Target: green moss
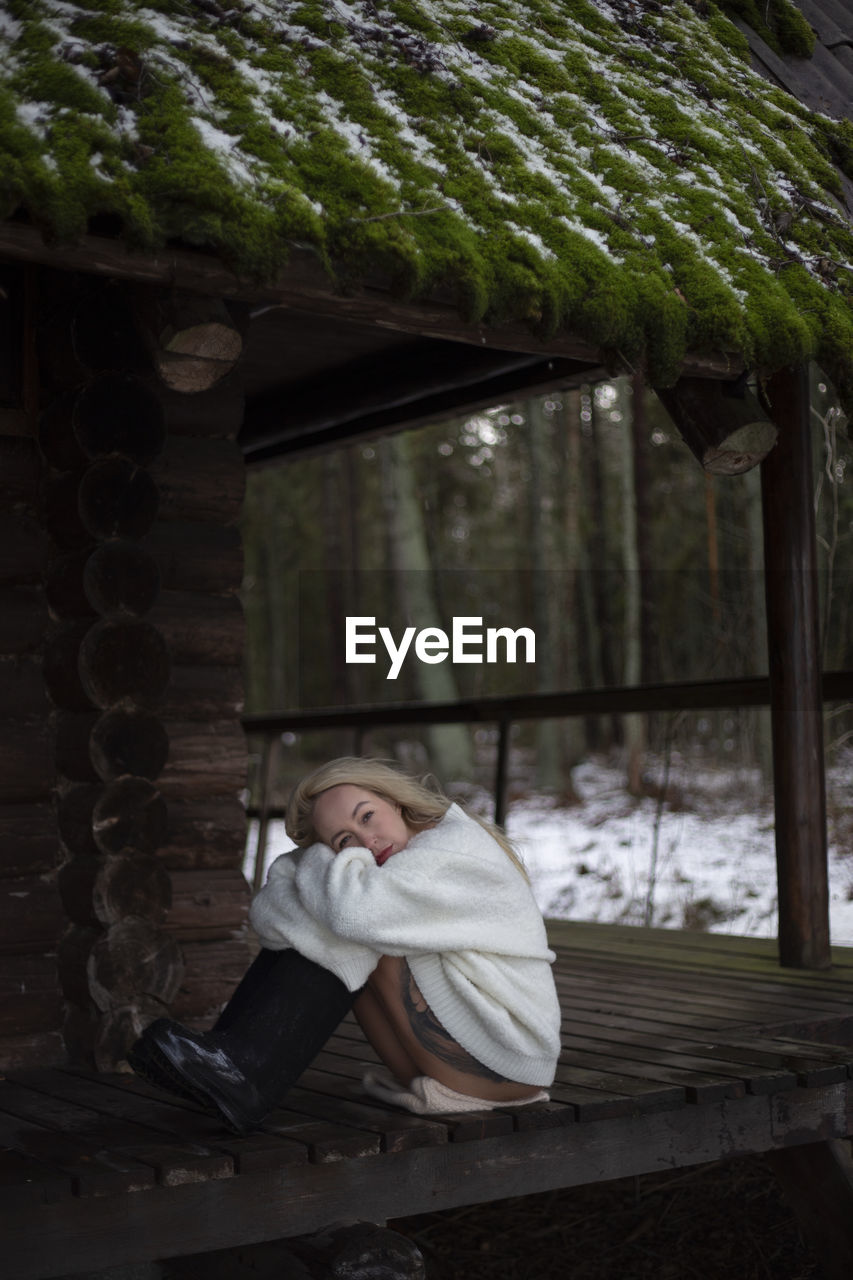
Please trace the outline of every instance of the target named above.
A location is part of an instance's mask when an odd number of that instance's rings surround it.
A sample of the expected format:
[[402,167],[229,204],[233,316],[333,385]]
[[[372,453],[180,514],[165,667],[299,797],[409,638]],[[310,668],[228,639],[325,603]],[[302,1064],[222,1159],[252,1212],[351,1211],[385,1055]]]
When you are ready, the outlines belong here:
[[713,36],[719,43],[746,64],[750,63],[750,52],[749,43],[745,35],[724,16],[712,7],[708,22],[708,27]]
[[107,95],[88,82],[81,73],[64,63],[58,63],[47,57],[34,57],[16,81],[22,93],[33,100],[49,103],[55,108],[72,110],[76,113],[114,116],[114,108]]
[[79,39],[88,41],[95,45],[107,45],[116,48],[125,48],[138,52],[148,45],[150,38],[150,28],[142,22],[138,22],[123,16],[119,8],[97,16],[85,14],[74,20],[71,26],[72,34]]
[[832,163],[838,165],[848,177],[853,178],[853,121],[848,119],[840,120],[830,120],[824,117],[816,120],[816,134],[822,142],[828,157]]
[[778,53],[806,58],[812,56],[815,43],[815,33],[799,10],[788,0],[741,0],[716,0],[719,7],[728,13],[742,18]]
[[[818,209],[828,190],[839,190],[836,163],[853,173],[853,126],[814,116],[782,91],[756,80],[744,62],[744,40],[716,7],[704,18],[682,0],[667,0],[628,19],[627,35],[588,0],[483,0],[476,10],[436,0],[430,7],[394,0],[351,21],[315,0],[275,13],[232,3],[241,15],[225,22],[176,0],[90,0],[76,18],[51,9],[53,23],[74,24],[75,59],[99,73],[119,46],[137,48],[145,70],[141,93],[108,79],[101,90],[65,60],[56,32],[37,20],[49,0],[12,0],[9,9],[23,24],[0,95],[0,205],[8,210],[22,203],[52,236],[73,238],[96,212],[117,214],[131,245],[152,248],[174,238],[215,251],[244,276],[269,280],[280,270],[294,241],[313,246],[340,288],[357,289],[368,275],[405,299],[450,292],[465,319],[524,323],[539,336],[573,329],[661,382],[676,377],[686,350],[730,351],[761,367],[821,350],[836,382],[853,385],[851,230]],[[843,264],[834,280],[788,264],[793,253]],[[15,102],[46,103],[33,130],[17,121]],[[151,11],[165,15],[178,36],[167,45],[151,24]],[[777,37],[786,32],[786,4],[766,9]],[[219,131],[204,136],[193,120]]]

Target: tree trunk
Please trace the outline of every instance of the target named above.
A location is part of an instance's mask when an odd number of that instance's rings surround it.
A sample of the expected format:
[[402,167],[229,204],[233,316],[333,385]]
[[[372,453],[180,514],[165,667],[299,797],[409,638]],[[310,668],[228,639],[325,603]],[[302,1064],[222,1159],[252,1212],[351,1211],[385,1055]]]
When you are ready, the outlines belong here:
[[[531,579],[533,598],[533,628],[537,637],[536,686],[538,693],[557,688],[558,636],[564,642],[565,632],[561,627],[559,633],[552,624],[553,583],[559,567],[555,562],[553,545],[552,510],[553,492],[547,480],[554,474],[554,460],[550,446],[548,424],[542,398],[530,398],[525,405],[527,454],[529,471],[528,506],[532,554]],[[539,788],[558,795],[564,790],[558,723],[552,719],[543,719],[536,725],[536,781]]]
[[648,429],[645,400],[645,384],[642,376],[637,375],[632,379],[631,413],[630,418],[632,435],[637,548],[637,564],[639,575],[640,607],[641,682],[650,684],[659,682],[661,677],[658,655],[656,615],[654,593],[654,570],[651,535],[653,513],[649,489],[648,446]]
[[[624,621],[625,651],[623,677],[626,687],[637,686],[642,680],[641,586],[633,436],[631,417],[633,410],[632,406],[626,415],[625,432],[625,447],[622,459],[622,496],[623,566],[625,581],[625,616]],[[628,788],[633,795],[641,795],[642,787],[643,754],[645,747],[645,722],[641,715],[629,714],[622,717],[626,753]]]
[[[388,437],[381,442],[385,478],[384,493],[398,588],[409,624],[421,628],[442,626],[436,600],[421,507],[410,457],[407,436],[403,433]],[[430,748],[435,769],[446,783],[471,780],[473,774],[473,755],[469,733],[464,725],[440,725],[429,729]],[[459,696],[452,669],[446,661],[439,664],[415,663],[415,671],[419,697],[428,701],[455,701]]]

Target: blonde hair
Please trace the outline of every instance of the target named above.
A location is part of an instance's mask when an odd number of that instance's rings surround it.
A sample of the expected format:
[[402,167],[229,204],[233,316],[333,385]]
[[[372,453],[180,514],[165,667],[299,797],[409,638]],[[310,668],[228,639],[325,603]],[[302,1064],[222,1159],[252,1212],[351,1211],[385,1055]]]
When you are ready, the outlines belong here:
[[[437,822],[444,817],[453,802],[443,793],[431,775],[418,780],[389,762],[367,757],[340,757],[325,764],[304,777],[296,785],[288,801],[285,818],[286,832],[298,847],[306,847],[319,839],[313,824],[315,801],[320,794],[338,785],[355,785],[373,793],[400,808],[401,817],[410,829],[417,831]],[[471,814],[472,818],[491,835],[526,879],[527,874],[522,861],[503,831],[496,825]]]

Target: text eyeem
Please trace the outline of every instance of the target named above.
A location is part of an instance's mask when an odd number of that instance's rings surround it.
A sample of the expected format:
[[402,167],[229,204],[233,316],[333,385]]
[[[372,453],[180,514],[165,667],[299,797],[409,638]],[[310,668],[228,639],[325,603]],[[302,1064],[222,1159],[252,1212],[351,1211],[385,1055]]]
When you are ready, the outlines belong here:
[[[413,626],[406,627],[398,644],[388,627],[378,627],[378,634],[390,659],[390,666],[385,679],[396,680],[404,660],[414,644],[414,655],[421,662],[435,664],[445,661],[449,656],[453,664],[476,663],[516,662],[519,640],[524,643],[524,661],[534,664],[536,639],[533,629],[522,627],[515,630],[508,627],[482,629],[482,617],[462,616],[452,618],[451,635],[439,627],[427,627],[419,630]],[[377,660],[375,649],[377,636],[375,617],[349,615],[346,619],[345,663],[375,664]],[[499,658],[499,642],[502,642],[503,656]]]

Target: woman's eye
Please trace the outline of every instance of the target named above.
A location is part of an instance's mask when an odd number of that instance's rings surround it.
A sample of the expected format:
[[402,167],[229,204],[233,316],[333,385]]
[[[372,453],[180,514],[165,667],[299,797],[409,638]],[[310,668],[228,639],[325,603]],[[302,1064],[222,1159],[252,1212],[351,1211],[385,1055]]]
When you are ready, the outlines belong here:
[[373,811],[366,811],[361,815],[362,824],[365,825],[373,816]]

